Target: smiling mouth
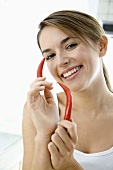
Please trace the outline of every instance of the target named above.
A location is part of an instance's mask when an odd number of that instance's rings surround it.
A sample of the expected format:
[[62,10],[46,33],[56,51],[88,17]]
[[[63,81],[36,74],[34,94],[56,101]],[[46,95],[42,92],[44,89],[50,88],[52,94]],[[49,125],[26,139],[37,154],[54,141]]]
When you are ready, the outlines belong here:
[[70,77],[81,69],[82,65],[78,66],[74,68],[66,73],[62,74],[61,76],[64,78]]

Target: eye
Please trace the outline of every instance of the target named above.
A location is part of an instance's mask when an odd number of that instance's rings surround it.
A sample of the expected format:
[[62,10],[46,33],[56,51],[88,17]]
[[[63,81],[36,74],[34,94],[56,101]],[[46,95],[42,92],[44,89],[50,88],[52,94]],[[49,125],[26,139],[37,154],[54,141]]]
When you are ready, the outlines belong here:
[[68,50],[69,49],[73,49],[78,45],[76,43],[73,43],[66,45],[65,49]]
[[53,54],[49,54],[46,58],[46,60],[49,60],[55,56],[54,52]]

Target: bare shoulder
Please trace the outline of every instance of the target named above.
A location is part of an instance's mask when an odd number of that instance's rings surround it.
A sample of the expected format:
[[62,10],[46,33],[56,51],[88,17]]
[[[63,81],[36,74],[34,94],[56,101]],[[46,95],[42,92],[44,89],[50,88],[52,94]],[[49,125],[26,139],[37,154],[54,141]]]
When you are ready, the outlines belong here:
[[30,113],[27,107],[27,103],[24,104],[23,113],[22,129],[23,143],[24,150],[23,161],[23,170],[30,169],[28,168],[32,165],[31,164],[33,158],[34,150],[34,146],[35,148],[34,142],[36,134],[36,130],[32,122],[30,115]]

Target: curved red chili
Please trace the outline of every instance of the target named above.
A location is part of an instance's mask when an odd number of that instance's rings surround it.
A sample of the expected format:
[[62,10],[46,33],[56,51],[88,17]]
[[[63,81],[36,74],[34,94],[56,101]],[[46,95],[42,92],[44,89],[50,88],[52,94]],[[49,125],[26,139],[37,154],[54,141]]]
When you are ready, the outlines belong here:
[[38,67],[37,72],[37,77],[42,77],[42,72],[45,59],[46,58],[43,58]]
[[57,82],[63,89],[65,91],[66,97],[66,106],[65,111],[64,120],[67,120],[72,121],[71,118],[72,102],[72,96],[69,88],[63,84],[62,84],[58,82]]
[[[57,82],[63,89],[66,95],[66,105],[64,119],[65,120],[71,121],[71,117],[72,103],[72,98],[71,93],[69,88],[63,84],[62,84],[58,82]],[[42,72],[45,59],[44,57],[43,59],[40,63],[37,70],[37,77],[42,77]]]

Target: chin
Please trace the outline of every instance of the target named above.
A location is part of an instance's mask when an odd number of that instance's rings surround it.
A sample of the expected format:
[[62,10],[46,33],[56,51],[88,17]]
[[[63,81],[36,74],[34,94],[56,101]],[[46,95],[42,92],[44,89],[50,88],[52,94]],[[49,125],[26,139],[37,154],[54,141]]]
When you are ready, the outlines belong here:
[[75,84],[67,87],[73,92],[81,92],[85,90],[86,90],[86,86],[81,83],[77,84],[79,83]]
[[82,90],[80,89],[82,88],[78,87],[73,86],[75,87],[70,86],[70,88],[68,85],[68,88],[73,92],[77,92]]

